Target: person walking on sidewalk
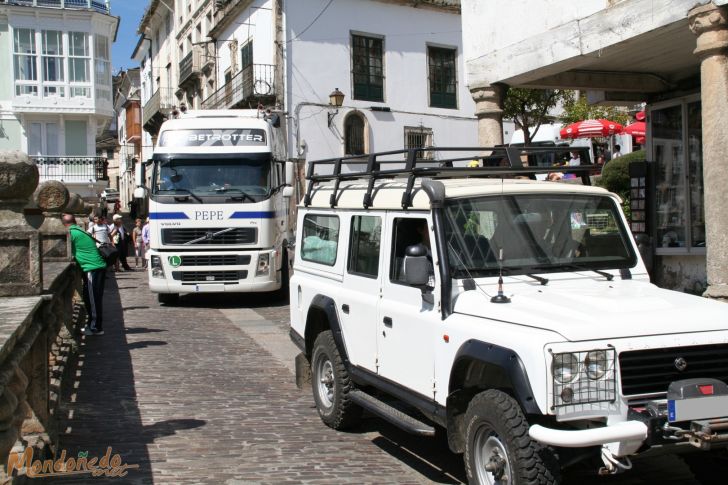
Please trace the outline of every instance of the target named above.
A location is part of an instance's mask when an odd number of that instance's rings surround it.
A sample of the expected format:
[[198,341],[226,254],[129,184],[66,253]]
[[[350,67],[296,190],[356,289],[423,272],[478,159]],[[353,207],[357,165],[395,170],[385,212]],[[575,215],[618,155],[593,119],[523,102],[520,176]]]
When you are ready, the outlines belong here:
[[144,225],[142,228],[142,239],[144,247],[145,253],[143,268],[147,268],[147,264],[149,259],[150,239],[149,217],[147,217]]
[[112,236],[112,240],[118,251],[119,256],[115,267],[117,271],[119,271],[119,262],[125,271],[132,271],[132,268],[128,265],[127,261],[129,234],[125,227],[123,225],[123,217],[119,214],[115,214],[113,217]]
[[83,282],[83,295],[84,303],[89,320],[83,330],[84,335],[103,335],[103,297],[106,274],[106,263],[100,253],[93,238],[80,227],[76,223],[75,217],[70,214],[64,214],[62,218],[63,225],[69,229],[73,256],[84,273]]
[[132,233],[132,239],[135,252],[135,267],[139,267],[140,259],[143,266],[146,266],[145,261],[145,249],[144,242],[142,236],[142,220],[138,217],[135,222],[135,226]]

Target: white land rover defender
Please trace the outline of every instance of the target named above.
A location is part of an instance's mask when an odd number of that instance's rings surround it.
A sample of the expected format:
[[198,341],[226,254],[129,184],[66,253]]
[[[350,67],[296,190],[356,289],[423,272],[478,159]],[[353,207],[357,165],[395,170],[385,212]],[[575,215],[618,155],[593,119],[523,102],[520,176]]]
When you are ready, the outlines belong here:
[[[534,155],[560,157],[555,148],[479,148],[478,168],[458,168],[473,157],[441,158],[446,149],[425,157],[420,150],[393,152],[309,163],[307,192],[298,212],[294,273],[290,283],[291,337],[301,350],[296,362],[298,386],[310,379],[320,417],[327,425],[338,430],[356,425],[363,408],[408,431],[425,436],[434,435],[436,426],[446,430],[451,451],[463,454],[470,483],[557,484],[562,466],[590,457],[598,459],[601,474],[629,470],[632,456],[656,449],[699,452],[712,459],[725,459],[728,433],[728,305],[659,288],[651,284],[616,195],[587,184],[594,164],[569,168],[585,185],[525,180],[550,169],[524,167],[523,161]],[[399,156],[399,166],[384,159]]]

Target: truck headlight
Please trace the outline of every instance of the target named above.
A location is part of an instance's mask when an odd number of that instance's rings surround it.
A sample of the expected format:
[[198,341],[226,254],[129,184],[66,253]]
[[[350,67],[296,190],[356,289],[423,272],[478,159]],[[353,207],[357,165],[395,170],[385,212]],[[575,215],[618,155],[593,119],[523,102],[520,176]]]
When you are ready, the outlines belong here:
[[614,402],[616,398],[615,352],[614,348],[576,352],[556,353],[552,355],[553,395],[554,408],[578,404],[609,402]]
[[552,365],[552,372],[555,380],[560,383],[567,383],[572,381],[578,376],[580,363],[577,356],[575,354],[567,353],[555,354]]
[[156,278],[165,278],[165,274],[160,257],[152,255],[150,259],[151,275]]
[[256,272],[256,276],[268,275],[270,271],[270,253],[261,253],[258,257],[258,262]]

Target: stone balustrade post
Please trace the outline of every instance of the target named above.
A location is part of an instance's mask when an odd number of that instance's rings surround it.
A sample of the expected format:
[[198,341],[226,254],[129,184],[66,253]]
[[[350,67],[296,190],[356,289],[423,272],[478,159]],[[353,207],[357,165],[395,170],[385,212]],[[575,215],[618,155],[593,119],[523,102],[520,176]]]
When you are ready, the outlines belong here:
[[39,177],[38,170],[25,153],[17,151],[12,152],[4,151],[0,153],[0,296],[19,296],[36,295],[42,293],[42,267],[40,233],[28,223],[24,213],[24,209],[37,185]]
[[43,259],[47,261],[70,261],[71,257],[70,239],[68,235],[68,231],[61,221],[62,214],[70,200],[70,194],[66,186],[58,181],[47,181],[40,184],[33,195],[34,202],[43,212],[43,221],[39,229],[41,233],[41,247]]
[[728,184],[728,143],[725,136],[725,130],[728,124],[728,8],[710,3],[693,8],[688,14],[689,26],[693,33],[697,35],[697,46],[694,52],[701,60],[702,145],[703,149],[703,168],[706,246],[706,265],[708,286],[704,296],[719,299],[728,302],[728,203],[725,196],[725,188]]

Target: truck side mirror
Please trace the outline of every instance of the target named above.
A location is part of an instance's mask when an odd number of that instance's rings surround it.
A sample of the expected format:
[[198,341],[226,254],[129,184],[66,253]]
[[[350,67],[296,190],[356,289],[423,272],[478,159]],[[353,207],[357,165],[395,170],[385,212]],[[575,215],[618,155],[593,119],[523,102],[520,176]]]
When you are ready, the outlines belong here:
[[283,187],[282,194],[283,198],[289,198],[293,196],[294,192],[293,187],[287,184]]
[[427,286],[432,269],[432,265],[427,256],[427,248],[421,244],[415,244],[407,247],[405,251],[404,266],[404,274],[406,283],[411,286],[422,287]]

